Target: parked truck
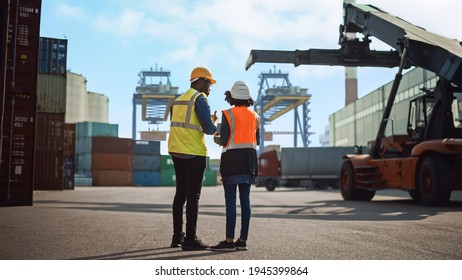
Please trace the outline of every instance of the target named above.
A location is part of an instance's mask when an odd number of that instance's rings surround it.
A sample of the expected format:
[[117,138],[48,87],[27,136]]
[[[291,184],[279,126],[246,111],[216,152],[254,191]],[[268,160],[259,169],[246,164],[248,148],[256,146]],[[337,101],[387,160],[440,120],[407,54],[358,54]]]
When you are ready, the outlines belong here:
[[282,148],[280,152],[276,149],[264,152],[260,155],[258,160],[259,168],[259,178],[257,186],[264,186],[269,191],[273,191],[277,186],[292,187],[312,187],[318,189],[327,189],[329,186],[333,188],[339,188],[339,171],[342,165],[342,159],[343,155],[358,152],[358,147],[306,147],[304,148]]

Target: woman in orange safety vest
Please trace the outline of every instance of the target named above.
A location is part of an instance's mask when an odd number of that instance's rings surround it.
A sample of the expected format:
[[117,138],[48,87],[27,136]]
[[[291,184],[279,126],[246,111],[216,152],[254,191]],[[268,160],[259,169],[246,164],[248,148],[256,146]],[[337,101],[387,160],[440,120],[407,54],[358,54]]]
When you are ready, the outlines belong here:
[[[251,214],[250,193],[251,184],[255,184],[258,174],[257,152],[256,148],[259,143],[259,135],[260,117],[250,107],[255,103],[250,95],[250,91],[248,85],[242,81],[236,81],[231,90],[225,93],[225,100],[234,107],[223,111],[222,124],[219,136],[214,139],[216,143],[223,146],[221,157],[220,169],[225,193],[226,215],[226,239],[215,246],[210,247],[211,250],[224,251],[247,250],[247,241]],[[234,242],[236,221],[236,202],[237,186],[239,189],[239,193],[241,212],[241,229],[239,238]]]

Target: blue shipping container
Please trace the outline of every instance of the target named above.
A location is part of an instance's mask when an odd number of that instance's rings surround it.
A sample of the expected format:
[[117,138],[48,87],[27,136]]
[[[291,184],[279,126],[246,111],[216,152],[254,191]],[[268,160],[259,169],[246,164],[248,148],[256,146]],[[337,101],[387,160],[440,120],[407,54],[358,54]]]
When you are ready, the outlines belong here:
[[160,155],[136,155],[135,153],[134,158],[134,165],[133,170],[136,171],[160,171],[160,162],[161,160]]
[[139,140],[135,142],[134,149],[134,154],[137,155],[160,155],[160,141],[145,141]]
[[92,151],[92,137],[78,137],[80,138],[76,138],[76,153],[79,154],[91,153]]
[[134,185],[137,186],[159,186],[160,184],[160,171],[146,172],[148,171],[134,171],[133,174]]

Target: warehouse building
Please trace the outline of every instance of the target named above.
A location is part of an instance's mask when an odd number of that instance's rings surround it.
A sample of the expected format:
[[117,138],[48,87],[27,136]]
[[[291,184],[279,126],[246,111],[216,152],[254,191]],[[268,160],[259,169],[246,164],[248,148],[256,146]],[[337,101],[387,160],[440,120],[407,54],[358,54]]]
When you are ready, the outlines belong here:
[[[367,146],[368,141],[375,140],[392,86],[393,80],[363,97],[349,104],[340,110],[330,115],[329,118],[330,135],[329,140],[331,146],[352,146],[354,145]],[[437,78],[434,73],[418,68],[413,68],[403,75],[395,100],[387,126],[385,133],[386,137],[393,134],[407,134],[407,130],[409,106],[410,100],[422,94],[421,88],[432,89],[436,86]],[[455,126],[461,126],[459,121],[462,117],[462,94],[456,93],[457,99],[453,104],[453,111]]]

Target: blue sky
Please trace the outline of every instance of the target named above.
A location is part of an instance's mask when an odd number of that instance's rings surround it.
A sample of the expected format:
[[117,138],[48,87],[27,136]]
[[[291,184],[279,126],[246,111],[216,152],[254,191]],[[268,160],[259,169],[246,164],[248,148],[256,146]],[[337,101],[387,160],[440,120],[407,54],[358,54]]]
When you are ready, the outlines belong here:
[[[251,49],[293,50],[298,49],[321,48],[338,49],[338,28],[342,21],[342,0],[336,0],[215,0],[203,1],[181,0],[114,0],[94,1],[42,0],[41,36],[68,39],[68,69],[87,78],[87,90],[104,94],[109,97],[109,122],[119,124],[119,137],[130,138],[132,129],[132,97],[138,82],[138,74],[141,70],[156,67],[171,71],[171,82],[183,92],[189,88],[189,74],[196,65],[209,68],[217,81],[209,98],[210,109],[219,111],[228,108],[223,94],[237,80],[244,80],[251,86],[252,96],[256,99],[258,92],[259,74],[274,68],[274,64],[255,64],[247,72],[244,66]],[[344,68],[323,66],[295,66],[288,64],[278,64],[275,69],[288,73],[292,85],[307,88],[312,97],[310,106],[311,128],[311,146],[319,146],[318,136],[323,134],[329,115],[344,106]],[[421,27],[444,36],[461,40],[460,17],[462,2],[455,0],[424,1],[418,0],[376,0],[360,1],[356,3],[372,4]],[[358,68],[359,97],[394,79],[397,69]],[[289,112],[265,127],[269,131],[293,131],[293,113]],[[168,122],[160,125],[141,123],[140,108],[138,108],[138,130],[168,130]],[[274,141],[265,144],[287,147],[293,146],[293,136],[274,136]],[[219,158],[220,150],[208,136],[209,155],[213,158]],[[376,49],[387,50],[391,48],[373,38],[373,45]],[[162,153],[167,154],[166,143],[161,144]]]

